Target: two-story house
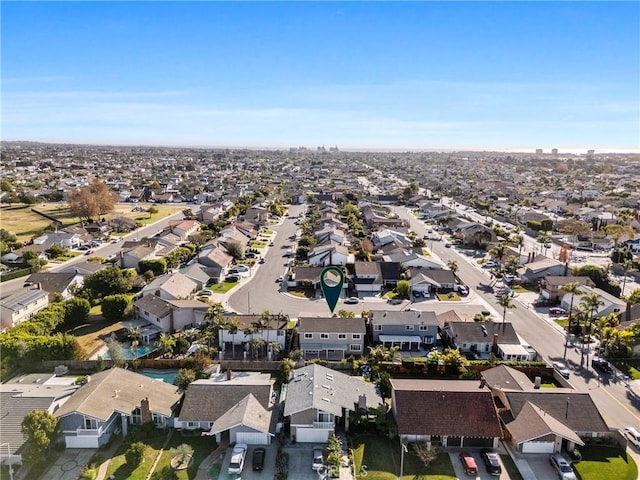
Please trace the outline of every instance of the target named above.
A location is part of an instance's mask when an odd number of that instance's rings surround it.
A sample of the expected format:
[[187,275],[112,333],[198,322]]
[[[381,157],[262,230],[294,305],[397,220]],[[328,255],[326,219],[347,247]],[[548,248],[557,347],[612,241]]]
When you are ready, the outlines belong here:
[[374,384],[365,381],[361,378],[347,375],[316,364],[313,364],[293,371],[293,375],[287,386],[287,392],[284,409],[285,422],[289,422],[291,439],[300,442],[326,443],[329,437],[335,433],[336,424],[341,425],[345,431],[349,431],[349,413],[359,411],[366,411],[384,405],[383,400]]
[[44,308],[49,304],[49,295],[46,291],[36,288],[26,288],[10,294],[0,300],[0,331],[4,331],[14,326],[23,321],[27,320]]
[[209,305],[198,300],[166,300],[152,294],[143,297],[134,302],[133,306],[134,318],[140,318],[145,320],[150,324],[163,331],[169,333],[187,328],[191,328],[205,323]]
[[387,347],[399,346],[401,350],[411,350],[416,351],[422,348],[429,349],[436,344],[438,331],[438,321],[434,312],[420,311],[402,311],[370,310],[369,315],[373,343],[382,344]]
[[297,330],[299,347],[303,352],[306,358],[320,358],[330,360],[338,360],[352,355],[362,355],[364,351],[364,345],[366,330],[365,319],[361,318],[313,317],[301,317],[298,321]]
[[546,275],[539,286],[541,286],[540,295],[541,297],[550,301],[559,301],[566,293],[562,288],[564,285],[575,282],[582,286],[587,286],[594,287],[595,285],[589,276],[571,277]]

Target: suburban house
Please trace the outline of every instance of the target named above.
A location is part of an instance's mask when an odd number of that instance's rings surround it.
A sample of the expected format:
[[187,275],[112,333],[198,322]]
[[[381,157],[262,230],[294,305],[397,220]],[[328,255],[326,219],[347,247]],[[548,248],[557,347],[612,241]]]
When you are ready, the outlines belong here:
[[129,425],[152,422],[159,427],[172,427],[176,410],[182,395],[177,387],[122,368],[113,368],[87,376],[86,382],[53,414],[60,420],[59,426],[67,448],[99,448],[107,444],[114,434],[127,435]]
[[547,275],[541,281],[541,285],[540,296],[551,301],[559,301],[565,295],[565,291],[561,287],[572,282],[578,283],[581,286],[587,286],[594,287],[595,285],[591,278],[587,276],[574,277],[560,276],[555,276]]
[[386,228],[381,228],[372,234],[371,238],[373,243],[375,247],[380,247],[396,242],[405,247],[411,247],[412,242],[408,238],[405,233],[400,232]]
[[[159,258],[158,252],[162,247],[157,244],[157,242],[153,242],[146,240],[135,242],[125,242],[122,247],[119,253],[118,264],[121,268],[126,269],[124,268],[138,269],[139,262],[145,260],[151,260]],[[131,245],[128,243],[134,243]]]
[[381,270],[379,262],[372,262],[356,261],[354,264],[354,274],[349,279],[349,281],[355,291],[359,293],[364,292],[373,292],[377,293],[381,291],[383,287],[383,283]]
[[409,268],[408,280],[411,286],[412,292],[420,292],[425,293],[447,291],[452,291],[456,290],[458,283],[456,276],[452,270],[444,269],[421,269]]
[[354,255],[350,254],[347,247],[331,241],[329,244],[314,247],[309,253],[307,258],[308,262],[311,266],[322,266],[339,265],[343,266],[354,261]]
[[[312,288],[316,291],[320,289],[321,281],[320,276],[325,267],[318,267],[296,266],[294,272],[293,282],[295,282],[295,287]],[[345,289],[349,286],[345,282],[343,285],[343,289]]]
[[436,344],[438,331],[438,321],[434,312],[420,311],[402,311],[370,310],[369,315],[369,321],[373,343],[383,345],[387,347],[399,346],[401,350],[410,350],[417,351],[422,348],[429,349]]
[[198,221],[194,220],[177,220],[173,221],[169,221],[168,226],[170,232],[180,237],[183,242],[187,242],[190,236],[196,234],[199,230],[201,225]]
[[78,263],[70,265],[58,270],[62,273],[75,273],[84,277],[102,270],[106,268],[111,265],[108,263],[103,263],[99,261],[87,261],[89,260]]
[[450,447],[481,447],[496,448],[503,433],[491,390],[487,388],[479,388],[479,382],[474,380],[432,380],[410,379],[392,379],[392,409],[398,433],[402,441],[408,442],[425,441],[435,446]]
[[49,295],[46,291],[36,288],[27,288],[11,293],[0,300],[0,331],[4,331],[30,318],[44,308],[49,304]]
[[273,380],[269,374],[256,372],[234,372],[228,370],[223,373],[216,373],[207,379],[196,380],[189,385],[178,417],[175,422],[175,427],[190,430],[200,429],[208,432],[202,435],[215,435],[217,442],[238,443],[265,445],[270,444],[274,431],[272,423]]
[[163,299],[168,300],[188,299],[193,297],[194,293],[198,290],[198,284],[180,272],[170,274],[165,274],[158,277],[142,289],[141,294],[143,296],[153,294]]
[[24,287],[33,286],[37,286],[42,290],[46,291],[50,296],[50,300],[53,301],[57,293],[64,299],[70,299],[73,295],[73,290],[82,286],[84,277],[74,272],[67,273],[49,272],[38,272],[30,275],[25,279]]
[[[597,294],[602,304],[598,306],[596,310],[592,312],[594,317],[598,318],[602,316],[606,316],[612,313],[617,314],[625,310],[626,308],[626,302],[596,287],[583,286],[579,289],[583,292],[581,295],[574,295],[573,302],[574,309],[579,304],[583,297],[593,293]],[[565,293],[562,298],[560,304],[562,308],[568,310],[571,304],[571,294]]]
[[291,379],[288,384],[284,408],[285,422],[289,422],[291,439],[299,442],[326,443],[328,439],[335,431],[337,421],[347,432],[349,429],[349,416],[350,412],[365,411],[384,406],[383,400],[374,384],[366,382],[361,378],[347,375],[316,364],[312,364],[295,370]]
[[364,351],[364,343],[366,332],[365,319],[360,317],[352,318],[320,317],[300,317],[296,328],[298,335],[299,348],[303,351],[305,358],[320,358],[330,360],[339,360],[350,355],[362,355]]
[[233,258],[222,244],[214,247],[206,249],[202,249],[198,256],[197,262],[207,267],[217,267],[221,269],[227,269],[233,260]]
[[505,322],[452,322],[446,323],[440,333],[444,342],[454,348],[459,348],[461,353],[469,353],[482,358],[487,358],[492,354],[499,358],[506,360],[531,361],[537,357],[537,352],[529,346],[522,343],[511,323]]
[[335,227],[329,227],[319,230],[315,231],[313,235],[317,241],[317,244],[321,244],[332,241],[341,244],[345,244],[346,237],[343,231]]
[[183,269],[180,269],[180,273],[195,283],[198,289],[202,289],[210,282],[212,277],[207,273],[207,268],[202,265],[196,263],[192,263],[192,264]]
[[22,433],[21,424],[25,417],[34,410],[43,411],[53,413],[78,387],[74,385],[75,381],[65,382],[52,373],[37,373],[18,376],[0,384],[0,409],[2,448],[0,448],[0,463],[4,465],[12,465],[22,463],[21,453],[27,438]]
[[55,245],[60,247],[69,249],[78,247],[84,243],[82,235],[75,233],[69,233],[62,231],[57,231],[55,232],[49,232],[38,237],[33,240],[33,244],[38,245],[42,245],[45,250]]
[[145,320],[152,325],[167,333],[171,333],[177,330],[181,330],[197,326],[206,322],[206,317],[209,307],[207,303],[196,300],[166,300],[153,294],[149,294],[135,301],[133,305],[133,310],[134,318],[140,318]]
[[266,225],[268,221],[270,216],[269,212],[266,208],[259,206],[252,206],[247,209],[244,216],[245,221],[252,222],[259,225]]
[[435,269],[442,269],[446,266],[440,260],[418,253],[413,249],[401,249],[383,257],[385,261],[397,262],[408,268]]
[[[282,352],[285,348],[286,336],[286,332],[288,317],[284,317],[278,324],[276,319],[267,323],[264,329],[259,329],[255,328],[256,323],[261,320],[261,315],[224,314],[223,317],[227,325],[220,329],[218,334],[219,342],[218,346],[222,352],[229,350],[229,345],[233,350],[234,346],[240,345],[248,354],[251,340],[258,338],[264,340],[267,351],[267,355],[272,355],[272,343],[278,343],[279,347]],[[237,320],[234,330],[228,326]]]
[[567,266],[564,264],[554,259],[543,256],[535,256],[532,261],[524,265],[524,270],[521,274],[522,282],[528,284],[534,284],[548,276],[564,276],[567,272]]

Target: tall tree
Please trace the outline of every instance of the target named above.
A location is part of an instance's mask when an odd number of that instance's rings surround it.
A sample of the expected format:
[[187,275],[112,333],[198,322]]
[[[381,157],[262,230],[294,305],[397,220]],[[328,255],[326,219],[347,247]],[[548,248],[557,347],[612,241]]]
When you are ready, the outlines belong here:
[[566,359],[569,337],[572,331],[572,326],[573,304],[575,295],[580,295],[584,292],[579,288],[580,284],[577,282],[571,282],[562,286],[561,285],[561,290],[567,293],[571,294],[571,298],[570,303],[568,319],[567,328],[563,358]]
[[110,191],[106,184],[97,178],[94,178],[90,186],[74,190],[70,193],[68,202],[71,212],[82,219],[91,219],[112,212],[118,200],[118,195],[114,192]]
[[501,307],[503,307],[503,323],[507,322],[506,321],[506,315],[507,309],[515,308],[515,306],[511,298],[508,294],[504,294],[499,297],[498,302]]
[[[594,315],[599,306],[603,305],[604,303],[598,294],[593,292],[582,297],[580,302],[583,307],[588,313],[587,319],[588,321],[588,330],[587,327],[587,321],[584,322],[583,344],[586,343],[587,337],[590,343],[591,339],[591,329],[594,319]],[[584,362],[584,344],[581,353],[581,366]],[[588,366],[589,347],[587,342],[587,364]]]
[[21,425],[22,432],[26,439],[26,448],[23,457],[27,465],[34,465],[42,463],[46,458],[50,448],[57,435],[58,419],[47,411],[35,410],[25,416]]
[[236,317],[232,317],[234,318],[230,319],[226,326],[229,332],[232,336],[232,355],[235,360],[235,337],[239,330],[240,324],[239,319]]

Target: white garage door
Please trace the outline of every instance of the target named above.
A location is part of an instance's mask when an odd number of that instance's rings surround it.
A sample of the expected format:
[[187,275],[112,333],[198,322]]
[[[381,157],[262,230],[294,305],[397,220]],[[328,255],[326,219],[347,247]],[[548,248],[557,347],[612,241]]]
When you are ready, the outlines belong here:
[[88,436],[67,436],[65,438],[66,448],[98,448],[98,437]]
[[550,454],[554,452],[554,442],[528,442],[523,444],[522,449],[522,453],[546,453]]
[[326,443],[329,437],[332,432],[331,430],[323,429],[301,428],[296,428],[296,442],[317,443]]
[[236,432],[236,443],[242,443],[250,445],[268,445],[270,442],[270,437],[268,434],[259,432]]

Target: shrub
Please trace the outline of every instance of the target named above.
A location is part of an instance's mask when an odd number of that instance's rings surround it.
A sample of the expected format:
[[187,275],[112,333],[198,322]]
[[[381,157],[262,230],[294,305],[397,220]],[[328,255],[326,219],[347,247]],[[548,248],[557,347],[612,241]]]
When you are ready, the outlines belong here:
[[125,458],[127,464],[135,467],[141,464],[144,458],[145,453],[147,446],[142,442],[136,442],[132,443],[125,453]]

